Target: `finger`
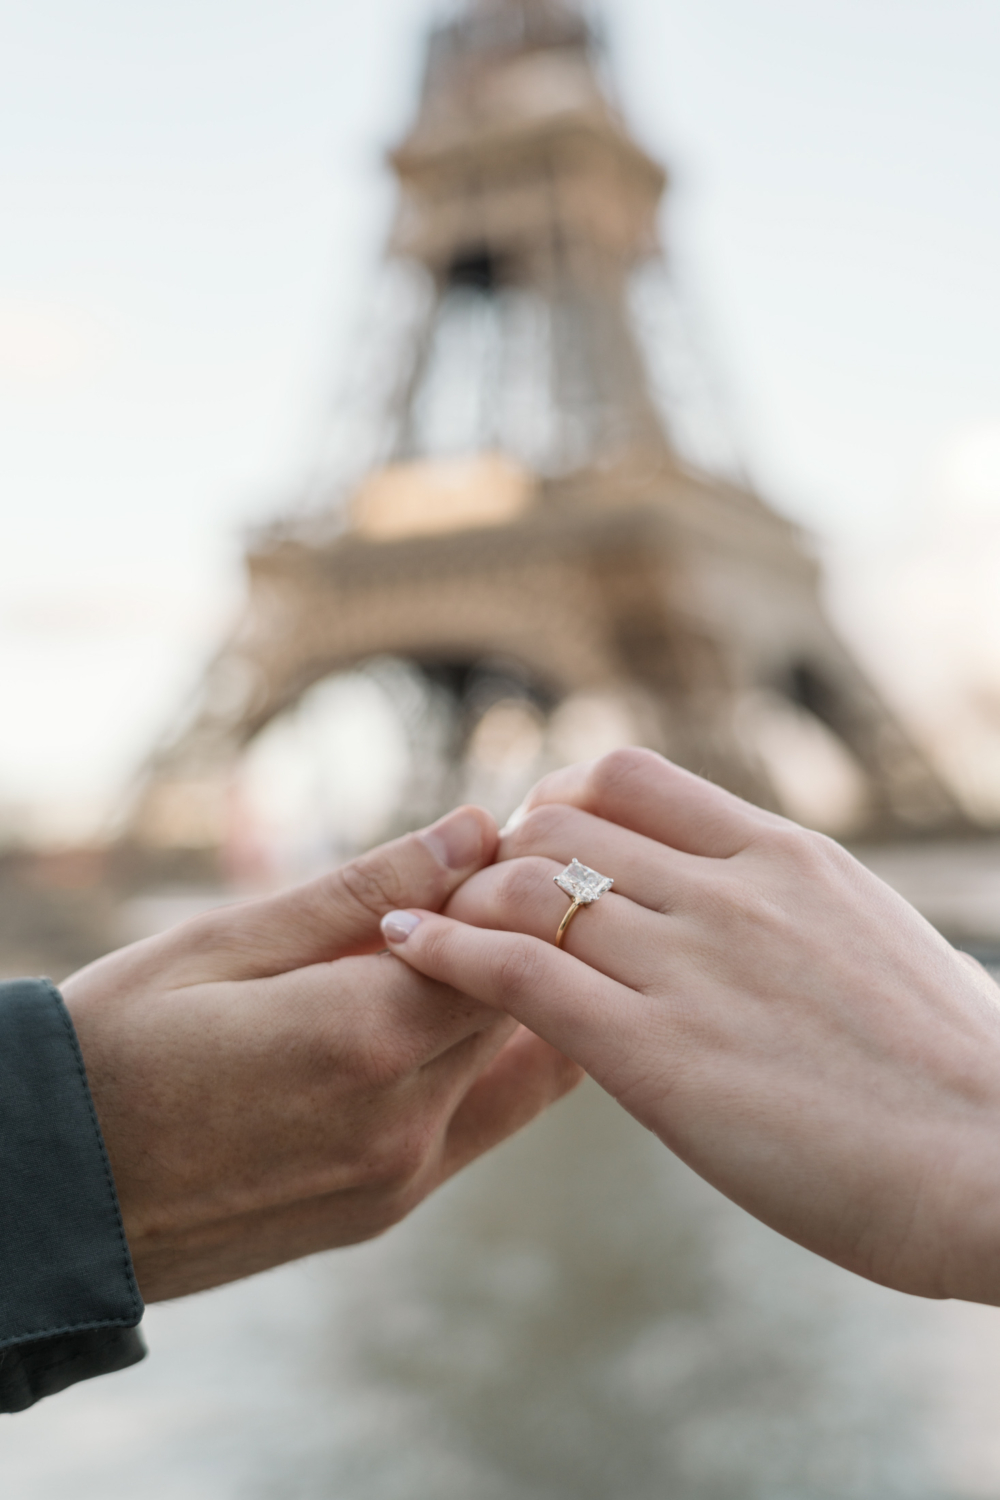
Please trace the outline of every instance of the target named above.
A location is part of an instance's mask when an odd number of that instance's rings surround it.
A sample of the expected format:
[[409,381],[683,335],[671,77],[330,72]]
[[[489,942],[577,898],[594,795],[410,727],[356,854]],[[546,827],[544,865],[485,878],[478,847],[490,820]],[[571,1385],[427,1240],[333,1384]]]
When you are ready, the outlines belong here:
[[528,1124],[552,1104],[576,1087],[583,1077],[582,1070],[553,1047],[520,1026],[494,1060],[468,1090],[449,1122],[444,1146],[443,1175],[448,1177]]
[[[349,958],[243,984],[239,993],[242,1023],[257,1039],[256,1049],[282,1059],[293,1049],[304,1070],[326,1072],[331,1064],[351,1057],[373,1087],[388,1087],[447,1058],[451,1060],[443,1072],[463,1073],[456,1049],[497,1030],[498,1015],[496,1009],[422,975],[385,954]],[[495,1051],[506,1039],[506,1034],[495,1043]]]
[[554,860],[563,868],[576,858],[614,880],[615,893],[652,910],[665,913],[675,908],[697,876],[716,868],[697,858],[569,805],[557,802],[541,805],[524,816],[511,831],[502,837],[497,857],[500,862],[538,855]]
[[183,982],[272,976],[347,955],[377,951],[382,946],[378,922],[389,910],[410,905],[439,910],[459,883],[494,858],[497,839],[495,820],[481,808],[461,807],[429,828],[380,847],[305,886],[270,899],[245,903],[206,914],[174,930],[168,941],[182,959]]
[[631,989],[602,974],[570,954],[528,935],[476,928],[433,913],[411,911],[390,914],[382,926],[393,953],[416,970],[496,1008],[504,1010],[578,1064],[614,1093],[615,1078],[632,1045],[636,1028],[633,1014],[640,998]]
[[542,780],[522,805],[508,829],[533,809],[551,802],[564,802],[689,854],[725,859],[742,851],[764,830],[785,822],[670,762],[651,750],[634,747],[614,751],[601,759],[557,771]]
[[[571,898],[553,882],[562,867],[558,862],[534,857],[494,865],[472,877],[454,896],[445,911],[449,917],[474,926],[525,934],[555,945],[560,925],[571,907]],[[659,952],[666,937],[667,918],[612,892],[577,910],[564,934],[562,948],[597,970],[636,989],[643,990],[656,977],[650,972],[648,954]]]

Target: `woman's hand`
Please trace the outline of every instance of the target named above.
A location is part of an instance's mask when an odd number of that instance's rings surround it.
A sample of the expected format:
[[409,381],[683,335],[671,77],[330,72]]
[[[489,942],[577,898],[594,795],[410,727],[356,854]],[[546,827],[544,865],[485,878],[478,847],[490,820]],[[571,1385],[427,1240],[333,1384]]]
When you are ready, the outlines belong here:
[[78,973],[61,987],[75,1024],[112,1166],[139,1285],[147,1301],[171,1297],[218,1284],[312,1252],[369,1238],[394,1224],[445,1178],[514,1131],[575,1084],[579,1070],[507,1016],[414,973],[383,954],[378,919],[404,901],[439,908],[460,882],[494,856],[496,827],[482,811],[463,808],[430,829],[382,848],[295,892],[212,912],[161,936],[122,950]]
[[[717,1188],[777,1230],[843,1266],[900,1290],[1000,1303],[1000,991],[977,964],[954,951],[915,911],[832,841],[755,808],[646,751],[628,750],[547,778],[529,799],[523,819],[502,840],[499,863],[475,875],[453,896],[446,914],[392,913],[383,925],[393,950],[414,969],[510,1013],[583,1066],[630,1111]],[[574,857],[615,879],[614,891],[576,915],[560,953],[553,941],[569,902],[551,878]]]

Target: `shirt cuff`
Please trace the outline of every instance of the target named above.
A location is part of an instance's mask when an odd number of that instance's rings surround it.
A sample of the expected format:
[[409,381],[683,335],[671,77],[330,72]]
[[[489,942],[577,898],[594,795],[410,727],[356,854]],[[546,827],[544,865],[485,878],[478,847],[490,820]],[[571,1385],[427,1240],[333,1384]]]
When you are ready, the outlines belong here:
[[0,983],[0,1410],[16,1411],[77,1381],[135,1363],[146,1351],[135,1329],[144,1312],[124,1232],[114,1183],[72,1021],[57,989],[47,980],[21,980]]

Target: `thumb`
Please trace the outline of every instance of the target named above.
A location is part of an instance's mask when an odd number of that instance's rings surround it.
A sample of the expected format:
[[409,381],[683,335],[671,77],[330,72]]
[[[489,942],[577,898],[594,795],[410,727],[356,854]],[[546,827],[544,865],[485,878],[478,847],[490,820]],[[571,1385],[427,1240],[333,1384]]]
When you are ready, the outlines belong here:
[[[179,953],[188,957],[196,973],[184,975],[184,983],[263,978],[347,956],[374,952],[385,946],[378,923],[393,908],[411,904],[437,911],[464,880],[494,859],[498,839],[495,820],[483,809],[467,806],[455,810],[430,827],[374,849],[313,882],[275,897],[220,909],[174,930]],[[198,927],[203,930],[199,941],[192,941]]]

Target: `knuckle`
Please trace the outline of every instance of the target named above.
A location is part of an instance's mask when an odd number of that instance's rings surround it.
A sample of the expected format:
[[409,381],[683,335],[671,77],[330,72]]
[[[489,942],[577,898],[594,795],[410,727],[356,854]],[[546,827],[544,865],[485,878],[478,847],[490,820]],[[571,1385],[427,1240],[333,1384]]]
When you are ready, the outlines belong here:
[[821,862],[826,869],[838,873],[857,872],[859,862],[834,838],[817,832],[812,835],[815,851],[815,858]]
[[522,805],[521,811],[523,815],[547,803],[551,793],[557,793],[564,782],[565,771],[560,770],[550,772],[543,776],[533,787]]
[[402,1028],[392,1024],[386,1011],[380,1003],[382,996],[373,995],[371,1009],[365,1010],[359,1004],[333,1008],[312,1034],[293,1037],[291,1043],[303,1072],[321,1092],[328,1092],[332,1087],[343,1091],[344,1097],[362,1100],[366,1110],[382,1097],[397,1089],[413,1069],[413,1060],[408,1054],[406,1036]]
[[775,908],[773,903],[754,883],[740,882],[730,886],[726,894],[725,913],[728,925],[738,931],[750,929],[757,931],[774,926]]
[[158,940],[171,955],[196,964],[201,961],[228,957],[246,951],[245,923],[248,907],[258,903],[239,903],[233,906],[206,912],[190,918],[171,929]]
[[663,765],[662,758],[652,751],[641,747],[630,746],[616,749],[601,757],[592,768],[589,790],[593,801],[599,806],[608,798],[620,793],[624,787],[639,778],[647,778],[654,769]]
[[384,1128],[370,1145],[360,1166],[360,1175],[365,1186],[390,1194],[404,1194],[419,1174],[434,1149],[438,1132],[435,1121],[425,1112],[407,1112],[403,1117]]
[[400,1039],[387,1031],[368,1034],[363,1049],[357,1059],[357,1068],[360,1080],[365,1089],[378,1093],[385,1093],[397,1087],[412,1071],[413,1061],[407,1049],[400,1045]]
[[509,837],[509,847],[516,853],[522,852],[527,853],[550,844],[564,832],[571,821],[575,810],[562,803],[548,803],[540,806],[528,814]]
[[532,910],[537,907],[540,893],[545,890],[545,882],[549,877],[550,866],[541,858],[526,857],[504,863],[499,867],[495,895],[496,910],[501,920],[509,919],[518,921],[526,910]]
[[338,887],[346,893],[350,900],[370,913],[381,917],[387,912],[406,904],[412,893],[406,892],[393,862],[381,852],[352,861],[337,872],[335,891]]
[[789,821],[769,829],[763,838],[770,855],[798,877],[808,879],[815,878],[842,866],[850,857],[833,840],[817,832]]
[[221,946],[226,946],[226,938],[217,925],[210,926],[204,917],[199,916],[183,922],[172,928],[160,940],[168,957],[173,960],[185,959],[194,964],[211,955]]
[[750,932],[768,924],[773,914],[773,882],[761,878],[760,864],[750,865],[743,863],[728,865],[720,860],[719,868],[695,873],[692,878],[690,894],[692,905],[708,930],[720,937],[725,934],[725,944],[744,941]]

